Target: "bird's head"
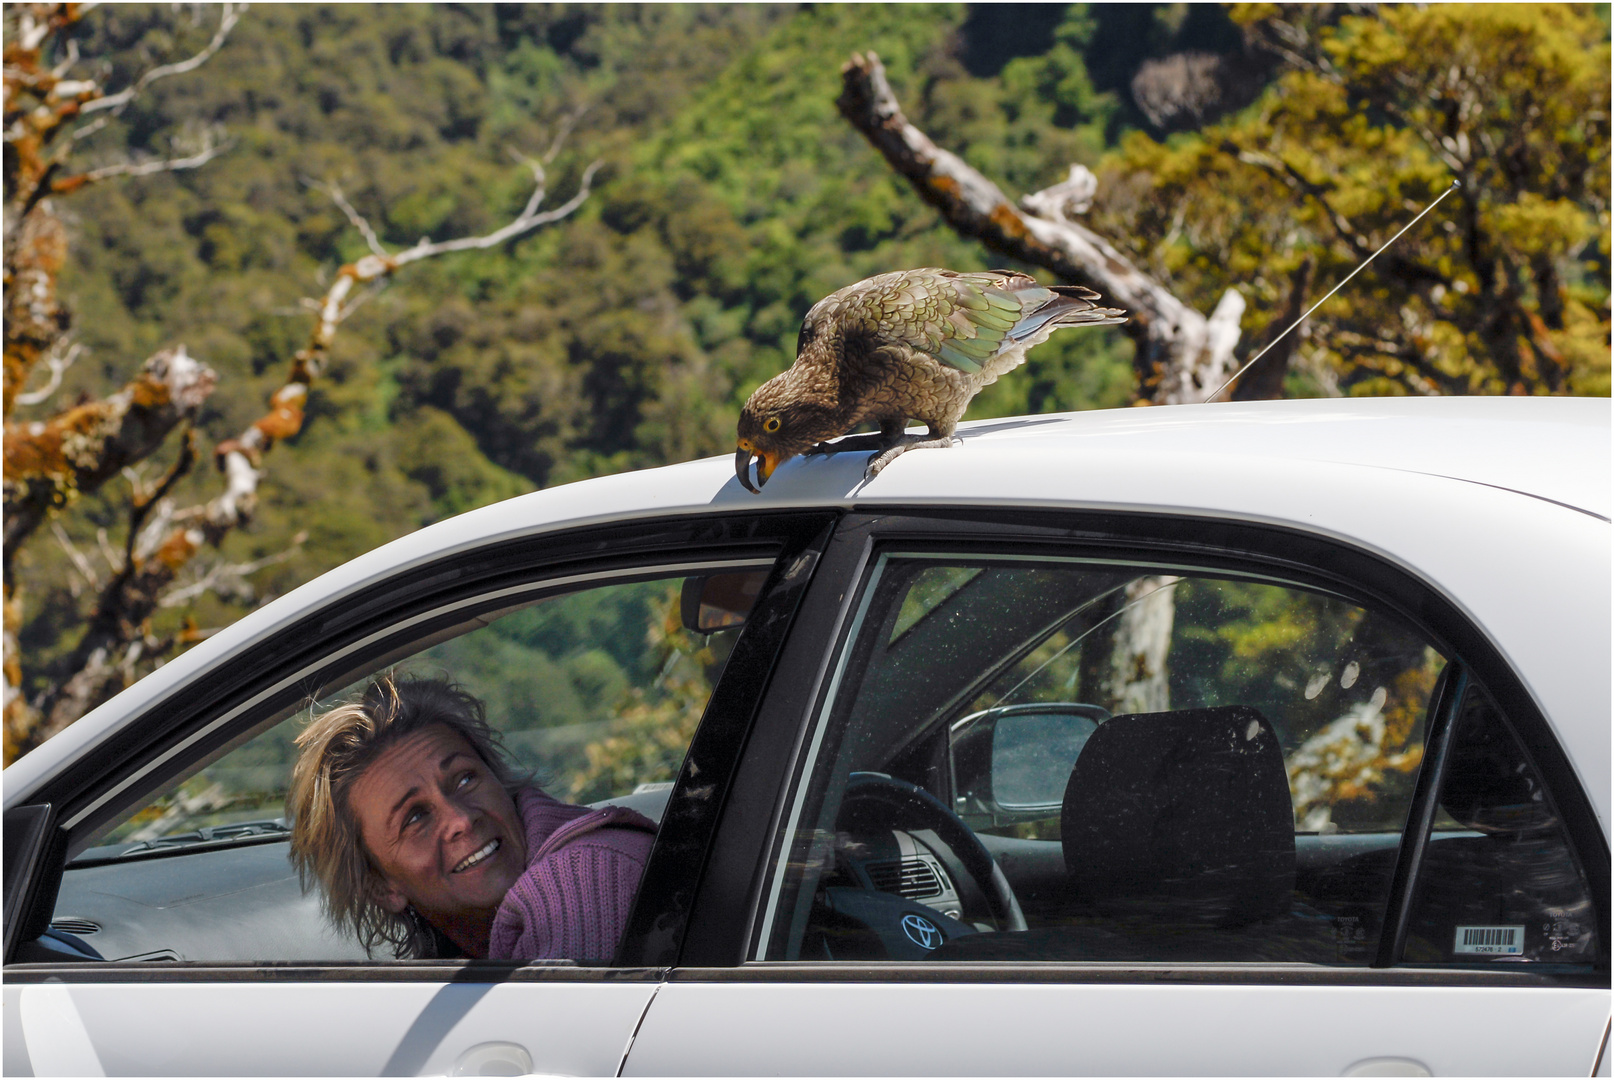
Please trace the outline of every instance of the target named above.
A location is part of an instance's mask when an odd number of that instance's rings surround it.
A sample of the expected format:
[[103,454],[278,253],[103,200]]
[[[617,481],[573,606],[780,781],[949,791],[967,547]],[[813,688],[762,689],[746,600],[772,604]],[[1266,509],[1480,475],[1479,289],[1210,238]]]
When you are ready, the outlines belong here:
[[[782,462],[809,449],[821,441],[844,433],[831,402],[818,400],[810,387],[802,385],[787,371],[769,380],[754,392],[741,410],[737,429],[736,474],[746,488],[756,494]],[[750,470],[754,459],[756,463],[757,485],[751,483]]]

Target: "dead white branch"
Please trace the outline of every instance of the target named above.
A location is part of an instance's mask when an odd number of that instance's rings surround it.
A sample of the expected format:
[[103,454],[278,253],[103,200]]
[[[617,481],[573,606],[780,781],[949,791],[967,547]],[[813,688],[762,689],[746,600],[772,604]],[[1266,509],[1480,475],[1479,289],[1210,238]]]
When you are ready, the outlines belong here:
[[193,71],[208,61],[223,45],[248,4],[223,3],[220,26],[211,40],[200,52],[185,60],[159,66],[148,71],[128,87],[118,93],[107,95],[86,103],[80,111],[82,115],[108,110],[115,116],[121,113],[146,87],[159,80]]
[[1084,165],[1072,164],[1066,180],[1035,193],[1022,196],[1020,205],[1033,213],[1048,219],[1066,223],[1073,217],[1087,212],[1097,191],[1098,184],[1095,175]]
[[[573,110],[562,120],[548,150],[544,154],[542,159],[544,163],[552,163],[576,125],[588,111],[588,105],[582,105]],[[520,160],[520,155],[516,154],[517,159]]]
[[353,226],[363,235],[370,250],[375,255],[385,258],[389,255],[381,244],[377,235],[368,221],[351,206],[336,181],[314,185],[325,192],[343,212]]
[[[53,519],[50,524],[54,536],[85,583],[93,590],[100,590],[101,581],[92,564],[74,544],[59,521]],[[80,594],[80,589],[75,586],[69,589],[76,598]]]
[[48,400],[60,386],[64,372],[70,368],[83,351],[83,345],[74,342],[64,350],[67,339],[63,338],[53,343],[49,352],[45,358],[50,374],[47,384],[38,390],[17,394],[16,404],[30,406],[40,404]]
[[169,608],[188,603],[197,597],[209,592],[248,604],[256,599],[256,592],[247,579],[259,570],[285,562],[299,553],[308,538],[308,532],[302,531],[294,536],[289,547],[260,559],[242,563],[216,562],[206,568],[194,582],[171,589],[159,599],[159,606]]
[[186,157],[161,159],[142,162],[121,162],[83,173],[84,182],[91,183],[119,176],[131,176],[135,177],[198,168],[225,152],[230,145],[225,141],[217,141],[212,133],[204,135],[202,148],[196,153]]
[[[200,525],[187,528],[182,542],[191,550],[197,550],[205,539],[221,535],[252,514],[262,472],[255,465],[276,439],[286,437],[300,429],[309,382],[319,374],[340,324],[366,297],[349,298],[355,284],[379,284],[405,265],[445,253],[493,248],[542,225],[558,221],[575,212],[590,195],[592,180],[602,163],[596,160],[585,169],[577,192],[567,202],[549,211],[538,210],[547,193],[544,169],[536,160],[528,162],[537,186],[519,215],[505,226],[485,235],[433,243],[424,241],[395,255],[387,254],[377,238],[370,254],[342,268],[318,305],[317,321],[308,347],[299,353],[293,377],[271,397],[272,412],[235,438],[219,445],[216,452],[226,480],[225,490],[207,505]],[[334,198],[341,189],[327,185]],[[349,219],[365,220],[353,210]]]
[[433,243],[424,238],[417,244],[395,255],[387,253],[366,220],[354,210],[334,184],[322,185],[365,236],[372,253],[343,268],[321,301],[314,301],[319,321],[312,338],[312,351],[328,349],[338,326],[363,301],[362,297],[349,303],[348,297],[355,284],[368,284],[388,277],[401,267],[438,255],[465,250],[485,250],[497,246],[540,226],[560,220],[574,213],[590,195],[592,180],[602,163],[596,160],[585,169],[577,192],[565,203],[551,210],[540,212],[539,208],[547,194],[546,175],[541,163],[530,159],[523,159],[535,178],[535,188],[519,215],[503,227],[489,234]]
[[592,163],[584,170],[579,189],[570,200],[554,209],[540,213],[538,209],[547,193],[544,171],[538,162],[528,161],[537,185],[526,206],[517,218],[499,230],[481,237],[470,237],[435,243],[422,242],[393,257],[394,269],[422,259],[451,252],[489,249],[542,225],[563,219],[576,211],[589,196],[592,179],[603,163],[598,161]]
[[121,572],[123,565],[122,556],[111,545],[107,529],[103,526],[97,528],[96,537],[98,549],[113,574]]

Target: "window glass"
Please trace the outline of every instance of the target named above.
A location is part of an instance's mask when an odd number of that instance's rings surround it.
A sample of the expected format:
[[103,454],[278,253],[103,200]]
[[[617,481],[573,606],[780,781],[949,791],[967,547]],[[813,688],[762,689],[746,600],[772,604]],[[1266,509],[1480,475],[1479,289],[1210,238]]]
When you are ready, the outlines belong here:
[[1371,958],[1422,751],[1425,719],[1445,659],[1418,632],[1394,616],[1310,588],[1220,573],[1074,560],[888,554],[874,567],[808,754],[761,927],[758,956],[765,959],[1294,960],[1362,964]]
[[1488,696],[1472,691],[1457,722],[1440,794],[1441,813],[1423,857],[1403,956],[1408,963],[1475,964],[1538,962],[1589,964],[1596,959],[1595,913],[1590,892],[1572,854],[1552,801],[1512,732]]
[[[601,585],[547,598],[478,620],[474,629],[435,643],[390,668],[395,674],[451,680],[479,700],[520,775],[529,775],[547,794],[570,804],[623,804],[657,821],[705,705],[740,630],[745,611],[730,611],[734,592],[748,608],[766,571],[745,571],[710,579],[736,588],[700,590],[706,579],[676,578]],[[112,959],[271,960],[360,958],[364,950],[326,927],[315,896],[303,896],[287,856],[289,831],[286,803],[297,738],[312,714],[305,709],[224,755],[140,808],[67,866],[53,921],[58,931]],[[685,624],[684,609],[710,614],[707,595],[724,602],[724,628],[706,635]],[[319,711],[355,696],[371,679],[367,676],[317,702]]]

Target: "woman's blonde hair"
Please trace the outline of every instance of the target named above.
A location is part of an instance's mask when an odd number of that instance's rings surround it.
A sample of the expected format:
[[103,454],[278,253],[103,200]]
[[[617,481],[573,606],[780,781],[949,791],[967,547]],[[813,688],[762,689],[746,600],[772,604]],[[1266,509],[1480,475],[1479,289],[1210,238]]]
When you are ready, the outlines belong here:
[[295,740],[302,750],[293,769],[287,806],[293,817],[291,851],[304,891],[317,882],[326,915],[337,928],[353,932],[369,954],[386,943],[397,958],[433,956],[435,936],[430,925],[411,910],[395,915],[376,901],[374,890],[380,879],[347,803],[352,784],[385,750],[419,731],[438,724],[448,727],[466,740],[512,796],[528,780],[514,771],[496,732],[487,723],[482,703],[457,685],[441,680],[388,675],[371,682],[358,698],[316,715]]

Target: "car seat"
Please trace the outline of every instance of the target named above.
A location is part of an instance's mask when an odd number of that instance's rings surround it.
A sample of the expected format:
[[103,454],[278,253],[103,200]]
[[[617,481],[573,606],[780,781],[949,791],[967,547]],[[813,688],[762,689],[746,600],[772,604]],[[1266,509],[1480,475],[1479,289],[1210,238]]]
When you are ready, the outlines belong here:
[[1254,707],[1228,706],[1115,716],[1097,727],[1073,766],[1063,800],[1060,831],[1070,893],[1066,916],[1055,925],[1016,935],[981,935],[950,944],[941,958],[1139,961],[1330,961],[1335,955],[1331,921],[1294,903],[1295,853],[1293,813],[1281,745],[1269,722]]

